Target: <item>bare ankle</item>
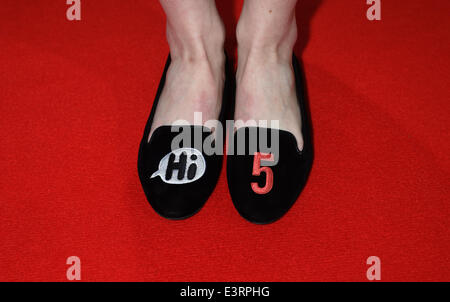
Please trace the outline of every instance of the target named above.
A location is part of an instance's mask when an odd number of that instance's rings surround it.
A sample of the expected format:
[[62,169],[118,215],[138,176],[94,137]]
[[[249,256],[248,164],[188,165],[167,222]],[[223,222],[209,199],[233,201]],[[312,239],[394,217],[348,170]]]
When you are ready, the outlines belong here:
[[173,60],[182,60],[188,62],[202,62],[206,60],[212,63],[223,60],[222,59],[224,52],[225,31],[224,26],[220,19],[218,19],[207,29],[201,28],[194,32],[193,31],[186,33],[178,32],[168,24],[167,27],[167,39],[169,44],[171,56]]
[[239,61],[246,62],[249,57],[257,59],[259,58],[266,61],[289,62],[292,58],[292,54],[295,43],[297,39],[297,26],[295,18],[294,16],[290,21],[281,28],[280,27],[274,28],[267,25],[256,24],[252,24],[243,18],[242,17],[237,27],[236,33],[238,45]]

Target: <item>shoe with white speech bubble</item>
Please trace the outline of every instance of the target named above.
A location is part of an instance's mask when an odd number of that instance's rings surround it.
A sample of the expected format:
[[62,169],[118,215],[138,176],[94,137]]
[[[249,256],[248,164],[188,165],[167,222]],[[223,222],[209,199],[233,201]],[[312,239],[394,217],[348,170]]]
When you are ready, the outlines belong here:
[[[148,119],[140,145],[138,157],[138,171],[140,180],[147,199],[150,204],[157,213],[164,218],[176,220],[190,217],[199,211],[204,205],[216,186],[221,171],[223,156],[223,145],[224,129],[216,128],[212,129],[205,126],[183,125],[177,126],[165,125],[155,128],[149,140],[153,119],[159,99],[165,84],[166,76],[171,60],[169,56],[160,82],[150,115]],[[225,63],[226,75],[222,100],[222,107],[219,120],[224,125],[225,114],[225,103],[228,97],[228,92],[231,88],[228,73],[228,64]]]

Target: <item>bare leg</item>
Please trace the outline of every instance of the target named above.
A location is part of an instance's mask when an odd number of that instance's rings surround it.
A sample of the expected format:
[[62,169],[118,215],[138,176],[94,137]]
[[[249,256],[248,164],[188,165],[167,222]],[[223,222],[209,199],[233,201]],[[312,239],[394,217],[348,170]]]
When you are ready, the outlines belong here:
[[297,139],[299,149],[303,149],[303,140],[301,132],[301,119],[296,96],[295,81],[292,66],[292,58],[293,48],[297,38],[297,27],[295,17],[295,7],[297,0],[245,0],[241,16],[237,28],[238,52],[239,58],[237,74],[237,89],[235,119],[248,120],[279,120],[280,129],[291,131]]
[[220,111],[224,77],[224,54],[223,47],[225,36],[224,27],[217,11],[214,0],[159,0],[167,16],[167,40],[169,44],[172,61],[167,74],[166,82],[157,107],[150,136],[156,128],[162,125],[170,125],[177,120],[185,120],[194,125],[194,111],[203,112],[203,122],[210,119],[217,119]]

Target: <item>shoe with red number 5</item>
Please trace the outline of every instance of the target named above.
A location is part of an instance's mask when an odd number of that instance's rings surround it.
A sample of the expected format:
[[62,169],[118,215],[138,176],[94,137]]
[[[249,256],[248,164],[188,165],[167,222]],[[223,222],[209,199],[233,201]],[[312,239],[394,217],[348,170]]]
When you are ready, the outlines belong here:
[[[310,116],[304,93],[302,73],[299,62],[294,54],[293,59],[293,67],[296,84],[297,97],[301,113],[302,127],[302,134],[304,142],[302,150],[299,150],[295,136],[290,132],[278,129],[258,127],[246,127],[238,128],[234,134],[227,158],[227,173],[228,185],[234,206],[242,217],[253,223],[260,224],[267,224],[278,220],[293,206],[305,186],[312,167],[313,157],[313,151]],[[274,148],[276,144],[279,148]]]

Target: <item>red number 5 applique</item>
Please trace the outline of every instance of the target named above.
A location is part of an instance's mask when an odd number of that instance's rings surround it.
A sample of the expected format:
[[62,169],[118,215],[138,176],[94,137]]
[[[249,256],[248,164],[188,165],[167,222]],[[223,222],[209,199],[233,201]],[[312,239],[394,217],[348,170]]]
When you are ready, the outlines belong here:
[[273,185],[273,170],[269,167],[261,167],[261,160],[270,161],[274,161],[274,157],[273,154],[268,154],[257,152],[255,152],[254,155],[253,169],[252,176],[260,176],[263,171],[266,178],[264,187],[259,187],[258,182],[251,182],[251,186],[254,192],[258,194],[266,194],[272,189]]

